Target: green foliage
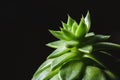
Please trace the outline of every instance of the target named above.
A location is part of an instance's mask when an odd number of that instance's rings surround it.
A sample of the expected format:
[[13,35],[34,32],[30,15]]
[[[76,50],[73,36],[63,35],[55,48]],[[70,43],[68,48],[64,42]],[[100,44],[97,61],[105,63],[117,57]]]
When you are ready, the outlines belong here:
[[79,78],[80,75],[82,75],[82,72],[84,68],[84,63],[76,60],[74,61],[72,61],[65,64],[61,69],[59,73],[60,77],[61,80],[77,80],[75,79]]
[[99,69],[99,68],[92,66],[87,66],[86,71],[85,69],[85,74],[83,78],[83,80],[106,80],[106,79],[102,71],[102,70]]
[[109,69],[105,64],[96,57],[96,55],[98,55],[100,55],[96,53],[106,54],[108,56],[113,56],[107,51],[115,50],[113,51],[119,50],[120,52],[120,45],[118,44],[107,42],[110,36],[108,35],[103,35],[97,34],[97,35],[93,32],[88,32],[90,31],[91,23],[90,17],[90,13],[88,12],[85,18],[82,16],[80,23],[78,23],[72,18],[68,15],[68,19],[67,23],[62,22],[62,24],[63,28],[60,28],[60,31],[49,30],[51,34],[59,40],[46,44],[47,46],[55,49],[47,58],[45,62],[40,66],[33,76],[32,80],[120,80],[120,78],[111,71]]

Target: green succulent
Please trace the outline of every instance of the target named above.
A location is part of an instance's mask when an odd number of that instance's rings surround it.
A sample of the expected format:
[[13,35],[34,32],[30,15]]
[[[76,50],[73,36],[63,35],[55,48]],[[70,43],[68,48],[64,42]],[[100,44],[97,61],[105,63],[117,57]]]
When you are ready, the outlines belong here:
[[45,62],[40,66],[33,76],[32,80],[120,80],[120,78],[116,76],[113,72],[110,71],[108,67],[99,60],[94,54],[99,55],[98,52],[102,54],[104,54],[108,56],[110,55],[110,53],[106,51],[113,50],[120,50],[120,45],[118,44],[112,43],[105,41],[111,36],[107,35],[98,35],[92,32],[89,32],[91,24],[90,15],[89,10],[85,18],[82,16],[80,23],[78,23],[68,15],[68,19],[67,23],[62,22],[62,24],[63,28],[60,27],[60,31],[49,30],[51,34],[60,40],[48,43],[47,46],[48,46],[55,49],[47,58]]

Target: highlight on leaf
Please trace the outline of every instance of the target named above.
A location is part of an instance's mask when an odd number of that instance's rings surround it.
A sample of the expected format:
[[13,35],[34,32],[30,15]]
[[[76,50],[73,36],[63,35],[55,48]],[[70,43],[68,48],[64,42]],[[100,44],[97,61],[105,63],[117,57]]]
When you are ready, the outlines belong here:
[[[59,31],[51,30],[49,30],[52,35],[58,39],[58,40],[51,42],[45,45],[47,46],[55,49],[46,59],[36,71],[33,76],[32,79],[33,80],[120,80],[119,75],[114,72],[112,72],[104,62],[106,60],[101,61],[105,56],[113,58],[113,56],[109,51],[113,50],[116,51],[120,51],[120,45],[115,43],[107,42],[110,36],[108,35],[95,34],[94,32],[90,32],[91,23],[90,12],[88,11],[86,16],[81,18],[80,23],[76,23],[78,22],[76,21],[68,15],[68,18],[67,23],[62,22],[62,26]],[[98,57],[101,53],[103,56],[99,58]],[[120,63],[120,59],[115,59],[118,60]],[[44,53],[43,51],[42,53]],[[115,52],[114,54],[116,54]],[[103,55],[104,54],[106,55]],[[116,65],[117,67],[117,64]]]
[[87,31],[87,26],[86,26],[84,18],[82,16],[81,21],[77,29],[75,34],[76,36],[77,37],[81,39],[82,38],[86,35]]

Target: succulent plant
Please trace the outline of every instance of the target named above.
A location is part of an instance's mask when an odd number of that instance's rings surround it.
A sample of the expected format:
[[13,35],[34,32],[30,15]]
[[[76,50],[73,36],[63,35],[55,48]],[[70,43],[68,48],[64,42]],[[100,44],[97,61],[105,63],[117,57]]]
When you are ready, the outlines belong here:
[[100,35],[96,34],[93,32],[89,32],[91,24],[90,15],[89,10],[87,14],[85,17],[83,15],[80,21],[80,23],[78,23],[68,15],[68,19],[67,23],[62,22],[63,29],[62,27],[60,27],[60,31],[49,30],[51,34],[57,38],[59,40],[52,42],[48,43],[47,46],[48,46],[55,49],[47,58],[45,62],[40,66],[33,76],[32,80],[120,80],[120,78],[110,71],[108,67],[99,60],[96,56],[96,55],[100,55],[98,53],[104,54],[108,56],[112,54],[106,51],[113,50],[120,50],[120,45],[118,44],[112,43],[105,41],[111,36],[107,35]]

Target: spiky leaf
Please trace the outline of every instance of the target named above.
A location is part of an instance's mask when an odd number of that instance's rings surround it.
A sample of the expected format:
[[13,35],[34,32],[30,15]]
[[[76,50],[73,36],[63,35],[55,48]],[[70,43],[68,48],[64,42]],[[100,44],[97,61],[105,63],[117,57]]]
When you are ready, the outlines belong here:
[[[68,14],[68,18],[67,25],[72,26],[74,22],[74,21]],[[71,27],[70,26],[70,28],[71,28]]]
[[75,20],[72,26],[72,27],[71,31],[74,35],[78,26],[78,24]]
[[[38,69],[35,73],[32,79],[33,80],[120,80],[116,75],[112,75],[115,74],[111,72],[106,66],[103,59],[103,61],[97,57],[100,55],[97,53],[104,54],[107,56],[112,56],[113,59],[112,53],[111,55],[109,52],[110,50],[119,51],[120,51],[120,45],[108,42],[104,42],[111,36],[105,35],[97,35],[93,33],[95,32],[89,32],[90,30],[91,24],[90,15],[89,10],[85,18],[82,16],[81,20],[79,24],[73,19],[69,16],[68,15],[68,19],[67,23],[62,22],[63,29],[61,26],[59,31],[50,30],[50,33],[58,39],[60,39],[60,40],[46,44],[48,46],[56,49],[48,56],[46,60]],[[116,61],[117,63],[117,60],[120,61],[120,59],[117,59]]]
[[89,36],[84,39],[86,39],[86,43],[89,44],[91,44],[104,41],[108,40],[110,36],[106,35],[92,35],[94,36]]
[[89,11],[88,10],[86,17],[85,18],[85,22],[87,26],[89,32],[91,24],[90,15]]
[[75,40],[76,39],[75,35],[71,32],[67,30],[63,29],[62,30],[63,34],[70,40]]
[[52,35],[61,40],[68,40],[68,38],[64,36],[64,35],[61,31],[57,31],[49,30]]
[[88,33],[84,36],[87,37],[94,36],[96,34],[93,32],[89,32],[91,33]]
[[78,49],[79,51],[85,53],[89,53],[90,54],[91,53],[93,49],[92,45],[87,45]]
[[94,44],[94,46],[95,50],[119,50],[120,52],[120,45],[114,43],[106,42],[101,42]]
[[62,22],[62,25],[65,30],[69,30],[69,25],[65,24],[67,23]]
[[61,40],[57,41],[51,42],[45,45],[52,48],[57,48],[61,46],[64,46],[65,45],[65,41]]
[[70,50],[65,47],[65,46],[61,46],[58,48],[49,55],[48,58],[54,58],[59,56],[69,51]]
[[82,38],[86,35],[87,31],[87,26],[86,26],[84,18],[82,17],[81,21],[77,29],[75,34],[77,38],[81,39]]

